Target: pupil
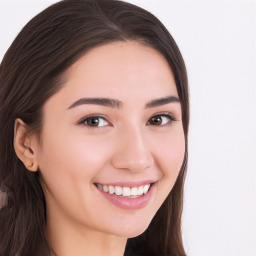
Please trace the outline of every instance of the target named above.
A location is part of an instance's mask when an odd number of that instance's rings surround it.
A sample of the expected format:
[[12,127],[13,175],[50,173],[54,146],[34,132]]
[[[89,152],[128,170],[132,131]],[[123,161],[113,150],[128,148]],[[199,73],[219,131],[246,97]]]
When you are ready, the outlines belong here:
[[153,119],[153,123],[158,125],[161,124],[162,120],[161,117],[156,117],[154,118]]
[[89,118],[88,124],[92,126],[97,126],[99,122],[99,119],[97,118],[91,118],[90,120]]

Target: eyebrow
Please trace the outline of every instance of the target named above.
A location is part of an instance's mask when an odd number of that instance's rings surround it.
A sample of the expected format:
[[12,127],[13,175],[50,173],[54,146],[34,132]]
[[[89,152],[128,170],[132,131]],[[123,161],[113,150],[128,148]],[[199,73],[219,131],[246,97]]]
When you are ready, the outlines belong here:
[[[68,109],[71,109],[78,106],[86,104],[91,104],[104,106],[112,108],[121,108],[123,105],[124,104],[120,101],[116,99],[106,98],[81,98],[73,103]],[[174,96],[168,96],[161,98],[152,100],[147,103],[146,102],[145,108],[151,108],[163,105],[174,102],[176,102],[180,103],[180,101],[178,97]]]
[[180,103],[180,101],[178,97],[174,96],[166,96],[168,97],[158,98],[160,99],[155,99],[150,101],[146,104],[146,108],[151,108],[163,105],[174,102]]
[[104,98],[81,98],[72,104],[68,109],[70,109],[80,105],[87,104],[92,104],[104,106],[112,108],[121,108],[122,104],[122,102],[118,100],[114,99]]

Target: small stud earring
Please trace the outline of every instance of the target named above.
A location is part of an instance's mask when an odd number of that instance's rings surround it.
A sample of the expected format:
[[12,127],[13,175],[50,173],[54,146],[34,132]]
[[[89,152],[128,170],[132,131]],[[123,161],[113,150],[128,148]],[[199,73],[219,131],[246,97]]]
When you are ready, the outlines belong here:
[[33,165],[33,163],[31,163],[27,165],[29,166],[27,167],[31,168]]

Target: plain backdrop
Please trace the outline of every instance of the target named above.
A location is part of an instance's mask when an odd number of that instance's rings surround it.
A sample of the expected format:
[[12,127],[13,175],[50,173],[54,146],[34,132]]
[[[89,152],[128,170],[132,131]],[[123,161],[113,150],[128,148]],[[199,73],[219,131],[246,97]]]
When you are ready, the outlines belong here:
[[[256,256],[256,250],[256,123],[256,8],[255,1],[197,1],[129,0],[128,2],[135,3],[147,9],[156,15],[167,27],[175,39],[181,50],[187,66],[191,97],[191,122],[189,138],[189,163],[187,179],[185,189],[185,199],[183,219],[183,233],[185,245],[188,256]],[[0,60],[20,29],[37,13],[55,1],[43,0],[28,0],[0,1]]]

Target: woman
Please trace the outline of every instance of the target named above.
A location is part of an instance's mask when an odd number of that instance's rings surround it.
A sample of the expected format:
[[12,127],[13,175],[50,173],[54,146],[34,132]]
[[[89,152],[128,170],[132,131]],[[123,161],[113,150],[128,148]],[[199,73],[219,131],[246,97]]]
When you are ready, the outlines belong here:
[[3,191],[7,191],[8,203],[0,212],[0,255],[8,256],[27,255],[95,255],[165,255],[184,255],[181,232],[181,220],[184,180],[187,161],[187,138],[189,115],[187,78],[184,62],[177,46],[165,27],[153,15],[138,7],[124,2],[109,0],[65,0],[51,6],[31,20],[22,30],[5,55],[0,68],[0,159],[0,183]]

